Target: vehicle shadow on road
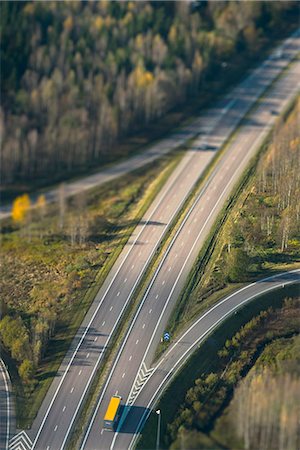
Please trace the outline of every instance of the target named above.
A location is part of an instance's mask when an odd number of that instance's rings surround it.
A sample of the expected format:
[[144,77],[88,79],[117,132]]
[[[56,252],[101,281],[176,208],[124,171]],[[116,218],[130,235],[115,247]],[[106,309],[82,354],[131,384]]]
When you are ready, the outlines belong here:
[[136,432],[138,425],[143,416],[146,417],[150,409],[144,407],[138,406],[133,406],[123,405],[120,410],[120,420],[118,426],[118,433],[123,434],[121,433],[128,434],[132,434]]

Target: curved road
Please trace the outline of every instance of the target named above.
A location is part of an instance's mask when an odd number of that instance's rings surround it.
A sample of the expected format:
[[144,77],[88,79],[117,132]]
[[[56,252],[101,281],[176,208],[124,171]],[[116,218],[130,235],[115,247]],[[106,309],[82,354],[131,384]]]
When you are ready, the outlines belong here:
[[169,349],[167,353],[159,360],[152,373],[140,392],[133,404],[131,412],[127,416],[121,428],[121,432],[116,438],[115,448],[122,449],[132,448],[138,437],[143,425],[161,394],[171,380],[184,364],[192,353],[198,348],[200,343],[223,321],[227,319],[231,314],[248,302],[271,291],[278,289],[291,284],[300,283],[300,269],[276,275],[256,282],[246,286],[221,300],[198,319],[179,337]]
[[[61,366],[58,373],[47,394],[32,428],[27,434],[34,444],[24,447],[45,450],[58,450],[64,448],[86,394],[117,325],[162,237],[195,183],[208,164],[256,100],[296,55],[299,48],[299,38],[293,37],[285,42],[283,56],[279,58],[270,57],[230,94],[207,112],[196,124],[199,137],[178,166],[135,230],[98,294],[75,338],[72,345]],[[254,112],[251,116],[254,122],[251,137],[258,145],[257,130],[261,132],[260,139],[265,135],[276,118],[270,111],[270,107],[280,112],[296,88],[295,63],[292,69],[282,78],[283,83],[275,83],[278,89],[278,95],[268,96],[264,104],[265,109]],[[241,155],[240,149],[245,147],[239,140],[239,149],[230,147],[226,152],[225,163],[227,173],[225,179],[229,174],[229,169],[237,176],[253,150],[245,152],[242,164],[239,159]],[[223,198],[224,184],[212,188],[215,194],[221,198],[212,212],[217,212]],[[189,251],[189,241],[186,241],[184,249],[180,248],[179,261],[185,260],[185,251]],[[207,218],[205,208],[206,226],[211,226],[214,219],[213,213]],[[212,180],[223,171],[222,165],[218,164]],[[155,313],[151,318],[151,324],[155,323],[155,316],[162,312],[155,307]],[[209,148],[204,151],[198,150],[209,141]],[[202,190],[203,195],[208,192],[209,182]],[[187,276],[189,268],[188,263],[182,276]],[[144,336],[150,335],[150,330],[144,329]],[[247,134],[239,134],[241,140],[245,139]],[[226,193],[234,179],[227,185]],[[104,441],[103,448],[110,448]],[[232,157],[237,159],[235,163],[231,161]],[[190,240],[196,234],[191,233]],[[196,247],[192,256],[196,256]],[[98,439],[96,448],[100,448]],[[17,444],[17,437],[12,442]],[[268,121],[268,127],[263,125]],[[180,295],[177,290],[174,295]],[[170,309],[173,302],[169,302]]]
[[150,378],[153,371],[152,362],[156,347],[164,331],[169,317],[183,288],[189,273],[217,217],[237,182],[269,132],[277,117],[284,109],[299,90],[299,82],[300,64],[297,60],[292,66],[272,87],[261,100],[256,110],[252,112],[233,138],[230,144],[220,159],[208,181],[201,191],[170,244],[158,268],[152,278],[133,321],[123,342],[103,390],[100,395],[90,423],[84,437],[81,448],[90,450],[98,449],[127,448],[118,446],[116,434],[103,430],[102,425],[104,415],[111,396],[117,393],[121,396],[125,405],[129,406],[133,405],[144,383]]

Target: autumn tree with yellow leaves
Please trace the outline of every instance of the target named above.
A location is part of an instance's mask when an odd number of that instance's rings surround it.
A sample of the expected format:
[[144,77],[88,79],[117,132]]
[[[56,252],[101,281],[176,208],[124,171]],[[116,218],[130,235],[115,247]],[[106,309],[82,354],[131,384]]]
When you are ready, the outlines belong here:
[[23,194],[15,199],[13,203],[12,210],[12,218],[15,223],[20,224],[24,223],[26,219],[28,216],[29,211],[31,207],[31,202],[28,194]]
[[232,63],[235,57],[244,62],[260,53],[261,46],[276,35],[290,32],[285,25],[291,17],[297,18],[294,2],[111,2],[107,1],[87,2],[1,2],[1,46],[4,68],[1,79],[2,95],[0,114],[0,126],[3,135],[0,176],[3,183],[25,182],[59,175],[63,177],[77,170],[120,157],[118,142],[126,136],[161,118],[171,109],[187,101],[188,97],[201,97],[208,87],[205,83],[220,67],[224,59]]

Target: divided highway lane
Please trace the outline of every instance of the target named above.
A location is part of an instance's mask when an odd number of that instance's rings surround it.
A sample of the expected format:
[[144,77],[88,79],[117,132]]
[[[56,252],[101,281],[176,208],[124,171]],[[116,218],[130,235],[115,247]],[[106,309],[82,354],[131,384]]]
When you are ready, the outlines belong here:
[[[217,106],[208,111],[207,116],[199,121],[198,128],[199,137],[196,143],[196,149],[190,149],[149,209],[131,237],[96,297],[58,373],[47,394],[32,428],[28,433],[33,442],[32,448],[44,450],[58,450],[64,448],[77,415],[94,375],[117,324],[129,301],[145,269],[168,226],[196,181],[222,144],[267,85],[278,75],[287,62],[295,56],[297,49],[297,38],[287,40],[284,59],[270,59],[262,65],[260,70],[256,69],[255,76],[250,76],[251,82],[245,80],[238,89],[233,90],[233,95],[219,102]],[[208,133],[215,137],[214,150],[197,151],[208,139]],[[248,83],[255,87],[251,93]],[[14,444],[18,441],[14,438]]]
[[[141,302],[139,309],[122,345],[105,387],[101,393],[91,421],[84,438],[81,449],[95,450],[113,448],[124,449],[126,431],[120,435],[101,429],[105,411],[112,395],[118,394],[122,396],[124,404],[133,406],[143,383],[150,377],[153,370],[151,366],[155,350],[164,330],[171,312],[179,296],[193,264],[215,221],[217,216],[233,188],[262,143],[275,121],[278,113],[282,112],[298,91],[299,87],[300,64],[298,60],[272,87],[261,101],[258,107],[248,118],[235,136],[230,145],[219,161],[211,177],[202,190],[171,243],[162,261],[154,275]],[[125,414],[121,417],[123,421],[129,408],[125,408]]]
[[12,388],[8,371],[2,359],[0,357],[0,449],[8,450],[9,440],[12,433],[15,428],[15,423],[14,410],[12,396]]
[[[134,232],[117,261],[96,298],[80,330],[78,335],[45,399],[31,430],[28,434],[33,441],[33,448],[55,450],[64,447],[83,400],[111,337],[143,273],[168,227],[197,180],[215,154],[215,150],[202,152],[190,149],[187,153],[143,219]],[[201,133],[199,144],[206,134],[209,127],[219,137],[215,142],[216,149],[220,148],[235,126],[240,119],[233,110],[225,106],[220,109],[216,108],[202,124],[198,129]],[[242,113],[247,111],[256,97],[247,97],[244,101],[240,98],[235,100],[240,102]],[[62,420],[58,420],[62,413]]]
[[209,333],[232,314],[241,307],[252,300],[274,290],[283,288],[291,284],[300,283],[300,269],[276,275],[250,284],[221,300],[192,324],[172,345],[168,351],[158,362],[152,374],[143,387],[138,396],[130,413],[124,423],[123,428],[127,433],[123,433],[118,436],[116,447],[124,449],[134,447],[140,432],[150,413],[156,402],[170,381],[185,363],[191,354],[196,351],[200,343],[205,340]]
[[[297,31],[281,45],[249,76],[227,95],[216,104],[216,108],[212,108],[208,111],[204,111],[200,116],[188,124],[181,127],[178,131],[170,133],[167,137],[151,145],[148,150],[137,154],[129,158],[122,162],[117,163],[94,174],[85,177],[81,177],[76,180],[65,183],[64,190],[65,197],[69,197],[84,191],[100,186],[125,174],[134,171],[164,155],[184,144],[190,139],[197,136],[199,132],[199,127],[203,121],[208,119],[210,114],[213,116],[222,109],[226,112],[226,108],[230,107],[230,101],[242,94],[244,99],[245,93],[258,97],[268,85],[273,78],[269,71],[269,66],[275,64],[276,68],[274,73],[274,77],[278,73],[278,69],[282,69],[286,64],[286,59],[294,56],[297,50],[295,46],[296,42],[295,38],[300,31]],[[48,203],[57,201],[59,196],[59,188],[54,188],[47,191],[43,191]],[[11,205],[0,205],[0,220],[9,217],[11,213]],[[284,56],[280,58],[276,56],[280,47],[284,50]],[[39,193],[31,195],[32,202],[35,202]],[[211,130],[211,126],[208,122],[207,130]]]

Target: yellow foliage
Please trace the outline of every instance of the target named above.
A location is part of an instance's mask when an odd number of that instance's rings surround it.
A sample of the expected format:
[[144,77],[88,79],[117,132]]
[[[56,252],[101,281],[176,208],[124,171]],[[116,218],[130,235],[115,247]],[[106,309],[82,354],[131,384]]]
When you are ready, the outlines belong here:
[[203,60],[198,50],[195,53],[193,64],[193,68],[198,72],[200,73],[203,67]]
[[102,28],[103,24],[103,18],[101,16],[97,16],[94,21],[94,27],[98,30],[100,30]]
[[135,5],[133,1],[130,1],[129,3],[128,1],[127,8],[130,12],[131,11],[135,9]]
[[34,13],[34,9],[35,7],[34,3],[29,3],[25,5],[23,10],[25,14],[33,15],[32,14]]
[[37,200],[36,205],[36,206],[41,209],[45,208],[46,204],[46,200],[45,195],[41,194],[41,196],[40,194]]
[[176,43],[177,35],[177,29],[175,25],[172,25],[170,28],[168,35],[168,39],[170,43],[174,45]]
[[129,12],[131,11],[127,12],[125,16],[123,17],[122,21],[122,25],[126,27],[127,25],[133,21],[133,16],[131,12]]
[[295,150],[299,147],[300,143],[300,138],[298,137],[295,138],[290,141],[290,149],[294,151]]
[[107,28],[108,28],[112,27],[115,22],[115,21],[112,17],[108,16],[105,19],[105,24]]
[[137,87],[139,87],[143,88],[147,86],[153,82],[154,77],[152,73],[148,71],[144,71],[146,70],[140,65],[138,65],[135,70],[134,74]]
[[73,27],[73,18],[70,16],[66,18],[63,24],[64,29],[70,31]]
[[14,200],[12,208],[12,217],[13,221],[19,223],[25,220],[26,215],[30,208],[31,204],[28,194],[24,194],[24,195],[18,197]]
[[143,47],[143,38],[142,34],[138,34],[136,37],[135,42],[137,48],[140,49]]

